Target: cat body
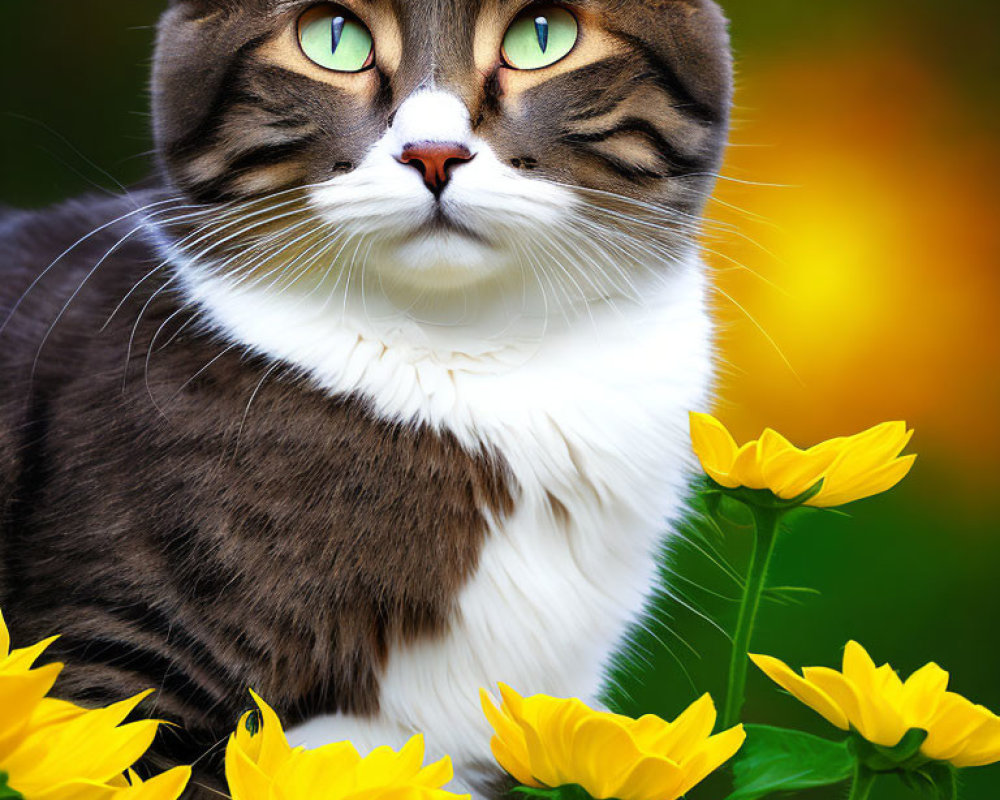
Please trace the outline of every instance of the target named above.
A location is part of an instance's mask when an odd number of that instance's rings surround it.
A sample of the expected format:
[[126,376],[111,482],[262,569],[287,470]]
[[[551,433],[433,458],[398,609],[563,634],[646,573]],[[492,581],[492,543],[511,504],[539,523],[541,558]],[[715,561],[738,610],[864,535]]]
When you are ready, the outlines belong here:
[[[721,154],[728,114],[729,58],[721,15],[712,3],[648,0],[556,6],[465,2],[378,3],[349,10],[331,4],[175,2],[162,21],[153,93],[163,186],[117,199],[90,198],[41,212],[11,212],[0,219],[0,489],[3,604],[19,638],[64,633],[52,650],[68,665],[59,690],[80,701],[102,702],[157,686],[156,712],[185,725],[156,745],[160,761],[192,761],[227,735],[253,687],[278,709],[294,743],[313,747],[348,737],[364,750],[424,732],[431,752],[455,757],[459,786],[480,786],[491,776],[488,729],[478,709],[478,689],[504,681],[520,691],[597,699],[610,655],[624,643],[655,587],[657,555],[670,522],[679,516],[691,461],[686,412],[708,404],[712,359],[707,277],[695,244],[696,222]],[[565,34],[571,10],[580,37],[559,63],[517,71],[504,32],[525,14]],[[358,72],[319,69],[308,57],[311,30],[329,19],[377,42]]]

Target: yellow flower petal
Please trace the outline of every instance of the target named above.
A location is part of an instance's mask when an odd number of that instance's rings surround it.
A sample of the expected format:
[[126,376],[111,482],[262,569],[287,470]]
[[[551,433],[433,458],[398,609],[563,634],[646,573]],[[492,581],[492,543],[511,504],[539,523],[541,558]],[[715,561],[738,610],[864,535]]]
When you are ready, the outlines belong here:
[[[703,697],[671,723],[650,715],[636,720],[621,715],[590,709],[578,699],[562,699],[539,695],[525,698],[503,686],[504,706],[498,710],[484,694],[483,708],[497,735],[491,743],[496,760],[519,782],[533,787],[578,784],[596,798],[615,798],[619,800],[674,800],[688,787],[692,787],[736,751],[744,740],[742,730],[735,729],[715,737],[710,736],[715,719],[715,708],[710,697]],[[514,749],[524,748],[525,755],[515,755]]]
[[872,497],[887,491],[902,481],[912,469],[918,456],[910,455],[894,461],[868,473],[845,477],[842,481],[836,476],[831,477],[829,490],[825,482],[823,490],[809,504],[818,507],[833,507]]
[[690,427],[693,449],[704,467],[717,473],[724,475],[730,472],[736,456],[737,447],[731,435],[719,421],[710,415],[691,412],[690,417]]
[[672,724],[666,725],[660,719],[660,729],[657,736],[636,736],[642,747],[646,752],[669,752],[672,760],[679,763],[685,761],[711,734],[715,726],[717,716],[714,703],[710,695],[706,694],[701,697],[679,716]]
[[0,758],[6,757],[24,734],[36,709],[53,686],[60,672],[61,667],[55,664],[26,672],[8,674],[0,673],[0,707],[3,711],[3,717],[0,721]]
[[927,726],[928,737],[921,748],[921,752],[930,758],[941,760],[950,760],[965,751],[976,733],[989,723],[989,713],[959,695],[949,693],[941,702],[939,711]]
[[11,642],[8,629],[1,609],[0,611],[0,662],[6,659],[10,651],[10,644]]
[[631,800],[674,800],[681,796],[681,788],[684,782],[685,772],[674,762],[666,758],[654,756],[647,756],[638,760],[625,774],[612,794],[617,798],[627,797]]
[[507,713],[515,720],[521,723],[525,722],[525,705],[522,697],[508,685],[500,682],[498,686],[503,703],[503,710]]
[[738,451],[730,475],[731,480],[737,481],[738,485],[752,489],[767,489],[768,487],[763,475],[758,441],[752,441],[742,446]]
[[820,691],[836,705],[847,719],[849,724],[865,733],[869,727],[869,721],[865,716],[862,704],[856,687],[849,678],[838,671],[823,667],[806,667],[802,669],[802,677],[811,686]]
[[236,743],[236,737],[232,736],[227,747],[225,762],[225,772],[227,781],[233,800],[268,800],[270,793],[271,782],[266,773],[264,773]]
[[945,696],[949,681],[949,674],[935,663],[930,663],[911,675],[905,682],[900,704],[902,716],[910,728],[926,729],[937,713]]
[[767,656],[750,654],[750,657],[754,664],[764,672],[769,678],[822,716],[832,724],[843,730],[849,730],[850,724],[845,712],[827,693],[803,679],[782,662],[777,659]]
[[11,651],[9,655],[0,668],[6,673],[30,669],[38,658],[47,650],[49,646],[57,640],[58,636],[53,636],[27,648],[18,649]]
[[[33,800],[109,800],[114,797],[118,790],[104,782],[81,779],[77,779],[50,785],[46,785],[33,789],[28,796]],[[11,787],[21,791],[11,783]]]
[[523,732],[517,723],[506,713],[495,706],[486,689],[480,689],[481,706],[487,719],[498,735],[505,743],[506,747],[514,758],[526,769],[529,763],[527,748]]
[[891,747],[897,745],[908,729],[899,714],[880,705],[873,705],[872,695],[868,692],[864,692],[848,677],[834,670],[821,667],[803,668],[803,675],[809,683],[829,696],[842,710],[851,724],[867,739],[878,744]]
[[191,777],[191,767],[181,766],[170,770],[143,782],[129,769],[129,786],[119,790],[114,796],[114,800],[177,800],[186,787]]
[[733,757],[741,748],[746,738],[744,727],[740,725],[709,738],[704,744],[700,752],[687,763],[683,765],[686,772],[686,776],[679,789],[679,795],[685,795],[695,786]]
[[823,481],[822,490],[806,504],[818,507],[841,505],[886,491],[904,478],[914,463],[915,456],[898,457],[914,435],[903,422],[884,423],[854,436],[832,439],[803,451],[772,429],[766,429],[759,439],[738,447],[725,427],[713,417],[703,414],[690,414],[692,443],[706,473],[719,484],[728,488],[744,487],[756,490],[768,490],[780,498],[791,501]]
[[[559,770],[561,784],[579,782],[595,799],[613,798],[630,766],[635,764],[644,756],[627,730],[620,722],[607,715],[595,715],[580,724],[574,736],[574,763],[582,770],[582,774],[572,774],[563,769]],[[572,779],[576,777],[583,777],[578,781]]]
[[815,486],[823,477],[824,470],[827,465],[808,458],[800,451],[792,449],[774,455],[764,460],[761,468],[765,485],[775,494],[784,500],[792,500]]
[[[777,683],[814,709],[825,703],[834,708],[863,736],[876,744],[891,747],[896,746],[907,732],[914,729],[925,730],[928,735],[921,748],[922,754],[930,759],[951,763],[957,767],[980,766],[1000,761],[1000,718],[984,707],[975,705],[960,695],[947,691],[949,674],[935,664],[929,664],[916,672],[904,683],[888,663],[878,668],[865,649],[855,641],[845,647],[842,673],[822,667],[805,667],[802,680],[781,662],[768,657],[752,656],[755,662]],[[824,716],[842,730],[848,727],[835,715]]]
[[[363,758],[351,742],[334,742],[316,749],[291,748],[277,715],[271,707],[255,693],[251,693],[260,711],[261,723],[254,734],[246,729],[246,715],[227,745],[225,770],[233,800],[381,800],[468,800],[441,789],[453,777],[451,759],[445,758],[424,767],[425,743],[422,735],[414,735],[398,752],[387,746],[379,747]],[[503,712],[494,707],[496,714],[505,718]]]
[[273,772],[278,768],[288,759],[291,748],[285,735],[278,716],[270,706],[251,689],[250,693],[261,714],[261,723],[258,735],[252,738],[260,740],[257,744],[259,748],[255,760],[264,772]]
[[413,779],[413,783],[431,788],[438,788],[450,782],[454,776],[454,771],[452,761],[450,757],[446,756],[438,761],[428,765],[419,770]]
[[530,767],[531,774],[540,782],[549,786],[559,786],[566,782],[563,774],[549,756],[549,752],[546,745],[547,739],[543,739],[543,731],[536,725],[522,723],[521,727],[527,750],[528,758],[527,762]]
[[[593,715],[593,711],[576,698],[565,701],[554,701],[539,709],[536,725],[546,731],[545,745],[549,752],[549,759],[556,764],[570,764],[575,756],[576,738],[577,732],[584,721]],[[623,722],[632,723],[631,719]]]
[[845,647],[843,659],[843,675],[864,690],[870,688],[876,672],[877,667],[864,647],[855,641],[850,641]]
[[512,753],[507,742],[495,735],[491,740],[491,750],[498,764],[519,783],[534,788],[542,788],[543,784],[534,778],[527,759],[520,759]]
[[960,752],[949,759],[957,767],[961,768],[966,767],[985,766],[1000,762],[1000,718],[983,708],[988,720],[974,732]]

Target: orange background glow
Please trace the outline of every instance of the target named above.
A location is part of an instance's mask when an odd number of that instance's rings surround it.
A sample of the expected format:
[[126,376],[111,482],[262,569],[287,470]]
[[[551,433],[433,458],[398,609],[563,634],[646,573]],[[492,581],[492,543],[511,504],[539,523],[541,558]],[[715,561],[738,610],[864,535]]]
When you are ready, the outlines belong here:
[[905,418],[918,427],[920,446],[943,454],[969,477],[992,481],[1000,437],[1000,201],[997,189],[1000,165],[995,144],[936,72],[902,48],[895,52],[831,58],[829,54],[800,53],[793,64],[742,73],[734,141],[710,215],[721,224],[708,238],[718,276],[724,366],[722,414],[744,435],[756,434],[763,424],[775,425],[806,443],[892,418]]

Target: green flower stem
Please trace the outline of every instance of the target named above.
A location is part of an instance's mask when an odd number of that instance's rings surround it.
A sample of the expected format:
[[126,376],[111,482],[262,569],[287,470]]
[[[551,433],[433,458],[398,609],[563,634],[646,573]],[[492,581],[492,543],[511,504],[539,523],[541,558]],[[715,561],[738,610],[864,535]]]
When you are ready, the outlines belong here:
[[756,505],[750,507],[754,518],[755,535],[749,570],[743,591],[737,624],[733,640],[725,707],[723,715],[723,728],[729,728],[738,724],[745,699],[745,691],[750,648],[755,625],[766,583],[767,575],[775,548],[780,520],[787,509],[771,508]]
[[868,800],[877,775],[859,762],[856,766],[854,775],[848,800]]

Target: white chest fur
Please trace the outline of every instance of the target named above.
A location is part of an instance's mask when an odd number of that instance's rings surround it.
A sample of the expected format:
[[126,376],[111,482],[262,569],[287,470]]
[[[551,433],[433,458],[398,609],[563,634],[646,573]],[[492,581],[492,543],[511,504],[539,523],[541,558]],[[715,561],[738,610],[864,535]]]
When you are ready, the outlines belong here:
[[478,572],[461,593],[446,637],[393,648],[381,686],[381,711],[378,718],[320,717],[291,732],[293,743],[315,746],[349,737],[363,750],[382,744],[399,745],[415,731],[425,732],[431,753],[450,753],[466,786],[473,779],[477,764],[489,762],[489,731],[478,707],[478,689],[505,681],[521,692],[595,698],[608,658],[639,616],[655,581],[656,551],[681,502],[690,456],[686,412],[705,406],[711,377],[711,327],[705,304],[705,278],[700,264],[694,259],[680,266],[641,306],[602,312],[548,336],[529,353],[449,351],[414,346],[414,331],[363,331],[367,325],[318,313],[312,318],[292,300],[270,297],[257,301],[251,293],[228,294],[220,283],[192,272],[183,275],[188,291],[222,330],[253,349],[301,368],[329,392],[359,392],[386,418],[426,423],[452,431],[472,447],[484,442],[504,456],[520,488],[514,515],[493,522]]

